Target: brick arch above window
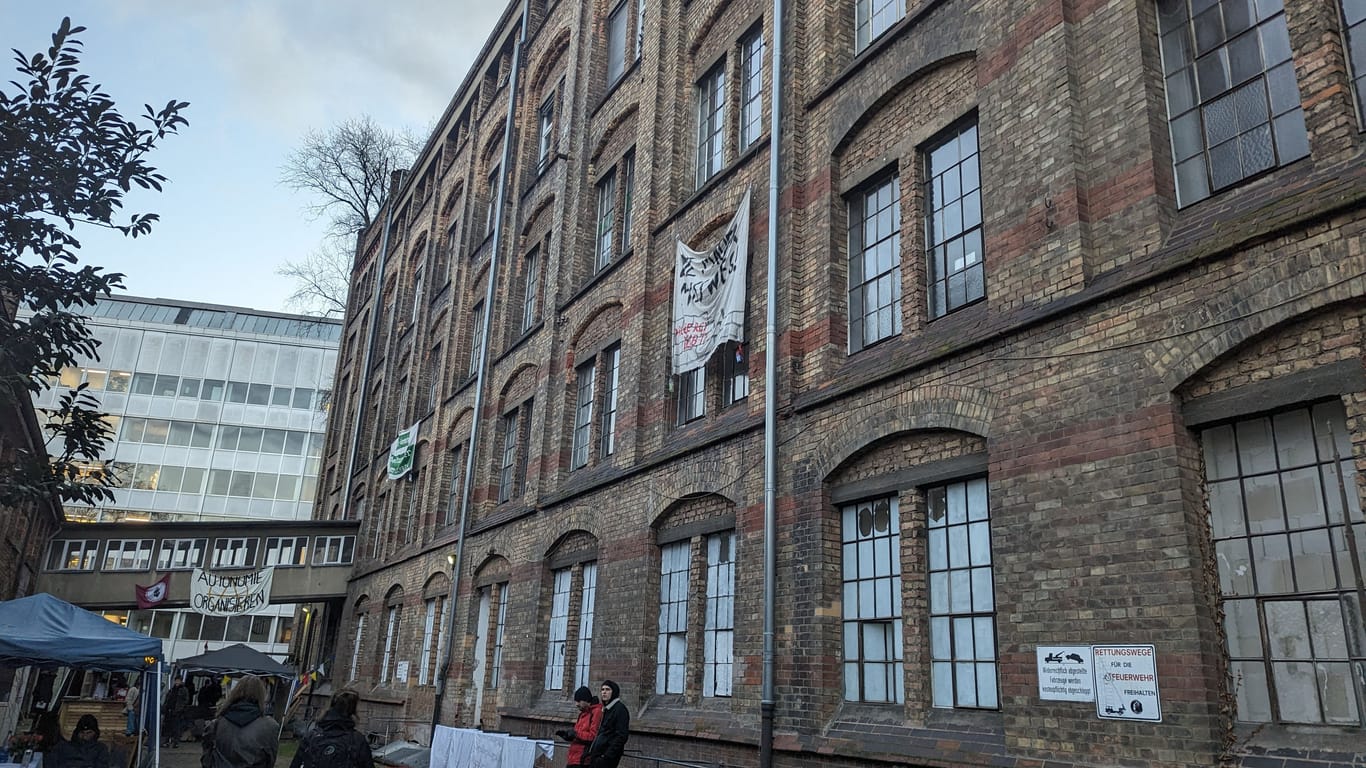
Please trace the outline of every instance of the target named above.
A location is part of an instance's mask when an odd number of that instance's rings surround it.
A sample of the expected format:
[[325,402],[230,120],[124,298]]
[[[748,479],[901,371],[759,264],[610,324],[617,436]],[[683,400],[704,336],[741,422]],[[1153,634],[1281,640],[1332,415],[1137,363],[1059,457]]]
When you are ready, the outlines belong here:
[[473,415],[473,407],[465,406],[453,416],[444,431],[444,444],[448,447],[460,444],[468,439]]
[[537,94],[544,98],[547,85],[554,80],[554,76],[562,69],[561,64],[572,40],[569,28],[560,28],[545,46],[543,53],[536,56],[537,60],[532,69],[531,76],[528,80],[529,88],[528,93]]
[[497,583],[508,582],[511,578],[511,565],[505,557],[491,552],[483,559],[473,573],[473,586],[481,587]]
[[674,501],[651,524],[657,544],[679,541],[696,536],[734,528],[736,519],[735,510],[736,504],[732,499],[717,493],[702,493]]
[[449,593],[450,585],[450,579],[447,573],[443,571],[439,571],[430,575],[423,587],[423,596],[428,599],[436,597],[444,597]]
[[523,402],[535,393],[538,366],[527,363],[520,366],[507,377],[499,391],[499,398],[500,410]]
[[825,485],[834,504],[840,504],[898,492],[905,489],[983,473],[987,468],[987,446],[985,437],[955,430],[936,429],[900,432],[869,443],[847,458],[825,478]]
[[599,544],[597,537],[586,530],[576,529],[562,534],[546,552],[544,559],[549,568],[560,568],[579,563],[593,561],[598,558]]
[[356,615],[364,613],[370,609],[369,602],[370,599],[368,594],[362,594],[353,602],[352,609],[352,613]]
[[900,403],[886,409],[866,411],[863,416],[830,426],[826,433],[847,437],[821,443],[814,460],[816,478],[828,478],[851,458],[884,439],[903,433],[924,430],[955,430],[985,438],[990,436],[990,428],[1000,397],[984,389],[964,387],[942,387],[933,395],[922,395],[916,390],[917,399],[907,403]]
[[696,3],[693,7],[688,9],[688,14],[694,21],[689,22],[690,34],[687,51],[689,57],[695,57],[708,41],[713,30],[724,15],[734,4],[725,0],[710,0],[705,3]]
[[464,179],[459,179],[453,186],[450,192],[447,193],[442,204],[441,211],[442,218],[448,223],[455,212],[457,205],[460,201],[464,191]]
[[[832,156],[843,157],[850,147],[887,107],[897,101],[898,97],[930,80],[941,80],[947,77],[963,84],[963,89],[976,95],[978,71],[975,52],[969,49],[936,51],[933,57],[909,63],[898,60],[888,60],[889,65],[895,64],[897,69],[887,74],[886,80],[893,84],[881,90],[841,89],[831,112],[834,116],[829,125],[828,146],[832,147]],[[922,142],[939,129],[940,125],[927,125],[921,129],[922,135],[912,137],[912,144]],[[885,138],[877,140],[885,144]]]
[[536,203],[536,207],[525,217],[523,226],[520,233],[523,238],[530,238],[534,235],[534,240],[539,240],[541,235],[549,231],[553,223],[554,205],[557,197],[552,190]]
[[386,607],[392,607],[402,605],[405,597],[405,592],[402,585],[395,585],[390,588],[386,594],[384,603]]
[[610,296],[606,301],[587,313],[574,329],[569,339],[569,348],[574,351],[576,363],[581,354],[593,354],[604,345],[619,338],[622,326],[622,304],[615,300],[616,296]]
[[[632,121],[639,113],[639,105],[635,101],[623,106],[620,111],[613,116],[597,139],[589,156],[589,166],[595,166],[604,158],[613,158],[635,143],[635,133]],[[609,152],[609,148],[615,148],[615,151]]]

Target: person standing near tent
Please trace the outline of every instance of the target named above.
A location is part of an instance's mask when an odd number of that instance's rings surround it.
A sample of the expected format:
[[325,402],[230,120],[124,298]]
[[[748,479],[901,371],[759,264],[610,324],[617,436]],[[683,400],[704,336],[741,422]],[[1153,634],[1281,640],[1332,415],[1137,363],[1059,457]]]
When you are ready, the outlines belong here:
[[174,749],[179,747],[179,740],[186,726],[186,714],[190,705],[190,693],[184,682],[180,680],[176,680],[168,692],[163,707],[163,724],[164,732],[162,740],[162,746],[168,746]]
[[207,725],[202,740],[201,768],[273,768],[278,752],[279,724],[262,710],[267,699],[265,683],[255,675],[244,675],[231,689],[219,705],[218,716]]
[[138,732],[139,727],[138,718],[138,709],[140,694],[140,689],[135,682],[129,685],[126,691],[124,700],[126,719],[125,736],[131,736]]
[[356,730],[355,720],[360,696],[352,689],[342,689],[333,695],[328,709],[302,739],[289,768],[373,768],[374,764],[371,749],[365,736]]
[[100,731],[97,720],[94,715],[86,714],[80,717],[69,741],[59,743],[45,757],[45,764],[50,768],[115,768],[115,763],[107,745],[99,741]]

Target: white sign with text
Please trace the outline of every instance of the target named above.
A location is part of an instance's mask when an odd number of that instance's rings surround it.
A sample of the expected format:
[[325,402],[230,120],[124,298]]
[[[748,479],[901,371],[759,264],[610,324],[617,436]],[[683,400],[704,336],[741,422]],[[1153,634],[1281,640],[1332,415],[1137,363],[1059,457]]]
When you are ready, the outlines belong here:
[[1156,668],[1156,654],[1154,645],[1097,645],[1091,647],[1095,665],[1097,715],[1102,719],[1135,720],[1160,722],[1162,718]]
[[1094,674],[1094,660],[1090,646],[1037,646],[1036,651],[1040,699],[1047,700],[1081,702],[1091,702],[1095,700]]

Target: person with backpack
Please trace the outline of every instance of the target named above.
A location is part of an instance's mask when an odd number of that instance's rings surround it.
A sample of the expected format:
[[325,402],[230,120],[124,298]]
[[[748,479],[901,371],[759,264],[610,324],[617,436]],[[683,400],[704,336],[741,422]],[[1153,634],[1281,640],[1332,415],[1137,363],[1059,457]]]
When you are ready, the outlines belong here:
[[573,695],[574,702],[580,712],[572,728],[557,731],[556,735],[570,743],[566,766],[591,766],[586,752],[597,736],[602,717],[602,705],[587,686],[580,686]]
[[217,717],[206,726],[202,741],[201,768],[273,768],[278,752],[279,725],[273,718],[263,712],[263,706],[267,699],[265,683],[255,675],[243,676],[220,703]]
[[352,689],[343,689],[334,693],[326,711],[302,739],[289,768],[374,768],[372,753],[368,741],[356,728],[355,720],[360,696]]

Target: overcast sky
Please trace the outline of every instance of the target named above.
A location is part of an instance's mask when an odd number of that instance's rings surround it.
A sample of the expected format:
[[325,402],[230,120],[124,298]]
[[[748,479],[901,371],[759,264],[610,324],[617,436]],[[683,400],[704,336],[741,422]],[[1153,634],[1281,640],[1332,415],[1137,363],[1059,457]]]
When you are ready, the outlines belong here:
[[149,237],[134,240],[87,229],[80,232],[82,261],[125,273],[127,293],[285,311],[292,284],[274,273],[278,265],[317,249],[325,226],[302,211],[307,199],[277,183],[284,160],[307,132],[368,113],[386,128],[425,131],[444,109],[506,4],[497,0],[0,0],[0,46],[5,50],[0,89],[11,93],[16,76],[11,48],[29,55],[46,49],[64,14],[86,28],[81,70],[106,88],[126,118],[141,113],[143,103],[158,108],[173,99],[190,102],[188,128],[161,143],[150,162],[171,179],[163,193],[137,193],[125,205],[128,212],[157,212],[163,218]]

